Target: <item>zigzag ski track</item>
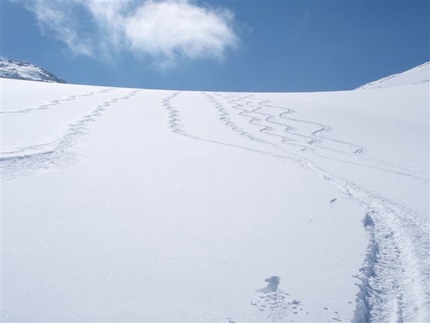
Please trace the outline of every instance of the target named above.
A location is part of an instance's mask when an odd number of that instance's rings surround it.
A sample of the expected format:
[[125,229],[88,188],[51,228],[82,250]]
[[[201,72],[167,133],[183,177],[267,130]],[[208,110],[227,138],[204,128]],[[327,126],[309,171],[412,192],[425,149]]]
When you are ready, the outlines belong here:
[[[32,305],[35,295],[41,295],[40,307],[33,308],[35,314],[71,318],[74,303],[86,319],[106,314],[106,321],[129,314],[130,320],[161,320],[178,313],[186,318],[214,318],[231,323],[243,321],[304,322],[310,318],[331,321],[350,321],[354,323],[430,323],[430,223],[423,204],[430,177],[419,152],[413,150],[426,142],[419,135],[429,126],[414,116],[403,122],[408,125],[394,133],[401,140],[417,139],[417,144],[407,148],[385,136],[380,127],[386,114],[372,124],[374,134],[364,133],[369,128],[347,123],[345,115],[351,112],[362,122],[366,118],[359,105],[345,99],[337,106],[329,105],[338,99],[337,94],[319,94],[312,98],[286,94],[161,91],[89,88],[66,88],[59,99],[48,87],[37,97],[53,98],[26,108],[24,99],[14,112],[12,104],[0,115],[7,121],[8,139],[0,159],[2,179],[8,199],[5,209],[7,269],[4,273],[9,279],[5,307],[9,314],[19,316],[17,310],[23,301]],[[57,285],[47,286],[38,279],[44,268],[35,255],[44,260],[59,284],[75,291],[74,283],[90,282],[87,274],[104,277],[93,286],[76,286],[77,295],[59,295],[58,309],[45,306],[53,301]],[[264,294],[260,285],[274,267],[285,283],[276,294]],[[72,276],[81,269],[79,260],[74,267],[63,266],[64,256],[57,250],[63,250],[94,268],[89,271],[81,270],[82,277]],[[113,305],[124,295],[130,297],[119,309],[103,308],[102,300]],[[101,301],[88,298],[90,306],[83,309],[79,293],[100,297]],[[161,309],[169,302],[180,302],[189,299],[188,305],[174,304],[166,314]],[[242,275],[237,268],[245,265],[259,268]],[[41,270],[28,272],[26,261]],[[108,292],[111,287],[114,292],[105,298],[100,291]],[[46,183],[45,191],[37,192],[37,187]],[[217,277],[232,274],[223,283]],[[26,197],[22,206],[19,201],[22,191]],[[59,232],[70,240],[58,240]],[[409,151],[417,160],[405,158]],[[33,313],[22,311],[28,320]],[[57,171],[74,167],[70,173]],[[322,291],[332,292],[326,300]],[[369,98],[368,110],[375,108]],[[30,91],[37,92],[38,85],[33,85]],[[98,313],[92,305],[101,306]],[[75,250],[78,243],[84,250]],[[77,193],[80,199],[75,209]],[[43,171],[53,169],[47,176]],[[33,119],[39,122],[32,128]]]
[[[302,148],[308,148],[303,144],[299,144],[289,135],[316,140],[312,143],[314,153],[318,155],[318,150],[329,150],[339,155],[354,156],[356,165],[361,165],[366,161],[370,163],[369,167],[379,168],[397,175],[411,177],[428,184],[428,174],[414,171],[404,166],[364,156],[365,148],[355,144],[324,136],[321,133],[329,131],[330,126],[307,120],[294,119],[286,116],[294,112],[292,109],[269,105],[270,101],[258,99],[258,103],[254,105],[248,96],[242,97],[233,94],[225,97],[221,94],[202,93],[215,110],[219,122],[223,124],[226,130],[252,141],[262,144],[261,149],[251,149],[245,146],[238,148],[298,163],[304,168],[334,185],[345,195],[360,205],[364,210],[363,226],[369,236],[369,244],[365,258],[357,276],[359,289],[356,300],[356,309],[352,322],[357,323],[390,322],[402,323],[411,322],[429,322],[430,286],[430,233],[428,219],[423,215],[360,187],[352,182],[323,170],[296,151],[293,153],[283,150],[278,141],[272,141],[256,134],[267,135],[280,138],[282,143]],[[230,145],[229,143],[201,138],[187,132],[186,122],[180,118],[180,108],[172,102],[181,92],[177,92],[163,100],[163,105],[169,112],[169,126],[172,132],[185,136],[191,139],[204,140],[215,144]],[[307,124],[318,128],[307,134],[300,131],[300,124]],[[273,115],[263,111],[265,107],[282,110],[280,114]],[[325,140],[335,144],[339,148],[328,148],[321,145]],[[281,126],[286,135],[275,134],[273,126]],[[240,118],[247,118],[246,123],[236,124],[232,118],[232,113],[240,123]],[[258,132],[244,129],[248,125],[260,127]],[[273,153],[266,149],[269,145],[280,152]],[[227,104],[220,103],[214,96],[223,98]],[[280,119],[287,120],[292,124],[286,124],[276,121]],[[255,114],[263,116],[256,119]],[[268,124],[262,124],[263,119]],[[344,150],[345,145],[350,149]]]

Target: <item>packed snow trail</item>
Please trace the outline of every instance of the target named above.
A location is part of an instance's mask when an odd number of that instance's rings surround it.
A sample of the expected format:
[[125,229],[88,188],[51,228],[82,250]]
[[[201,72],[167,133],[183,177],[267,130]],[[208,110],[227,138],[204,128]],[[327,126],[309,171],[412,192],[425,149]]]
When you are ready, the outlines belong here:
[[[247,110],[244,105],[232,103],[229,109],[218,102],[209,94],[203,93],[216,109],[218,119],[229,130],[254,142],[263,144],[260,149],[254,149],[244,146],[240,148],[295,162],[339,188],[341,192],[358,203],[365,210],[364,227],[369,230],[370,239],[368,250],[361,273],[358,277],[361,281],[360,290],[357,296],[357,308],[353,319],[353,323],[368,322],[430,322],[430,234],[428,218],[378,195],[366,190],[347,180],[336,176],[318,167],[297,152],[292,153],[280,148],[277,141],[270,141],[247,131],[241,126],[232,121],[229,111],[239,110],[238,116],[249,118],[248,124],[260,127],[259,132],[263,134],[282,138],[282,143],[289,143],[290,139],[285,136],[271,133],[275,129],[262,123],[261,119],[254,118],[251,114],[261,114],[268,120],[275,119],[275,116],[260,112],[262,107],[260,102],[252,111]],[[169,126],[173,132],[194,139],[225,145],[232,145],[225,142],[200,137],[187,133],[185,121],[181,119],[180,109],[171,102],[181,93],[177,93],[164,99],[163,104],[169,112]],[[399,175],[411,177],[428,183],[428,175],[423,172],[415,172],[403,166],[367,157],[365,160],[378,164],[378,169]],[[346,154],[348,150],[355,156],[365,149],[354,144],[318,135],[322,138],[317,144],[322,145],[321,140],[328,140],[340,148],[331,148],[319,147],[340,154]],[[291,121],[310,124],[319,128],[310,134],[315,136],[322,131],[328,131],[329,127],[312,121],[287,118]],[[297,131],[296,127],[269,121],[270,124],[281,125],[286,132]],[[271,146],[281,152],[273,153],[264,147]],[[306,149],[304,145],[292,143],[302,151]],[[309,139],[313,137],[299,133],[294,135]],[[350,148],[346,151],[342,150],[343,145]],[[264,107],[271,101],[264,100]],[[243,98],[232,101],[229,96],[229,102],[235,102]],[[393,171],[392,166],[401,169]],[[316,141],[307,143],[313,145]],[[363,162],[359,158],[357,163]],[[251,103],[246,105],[254,107]],[[379,166],[384,164],[386,168]]]

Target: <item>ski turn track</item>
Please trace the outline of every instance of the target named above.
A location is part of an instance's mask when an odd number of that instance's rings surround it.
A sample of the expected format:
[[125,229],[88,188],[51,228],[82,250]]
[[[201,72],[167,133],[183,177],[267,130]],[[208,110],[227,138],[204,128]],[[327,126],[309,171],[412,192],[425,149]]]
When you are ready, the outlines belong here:
[[[27,147],[19,152],[15,152],[11,157],[4,153],[0,159],[1,178],[3,182],[11,180],[38,170],[47,169],[54,167],[65,167],[73,161],[76,157],[76,153],[73,153],[71,148],[75,145],[78,138],[84,134],[90,122],[95,122],[103,113],[106,109],[117,102],[130,99],[142,90],[134,90],[126,95],[108,100],[95,107],[92,111],[84,115],[74,123],[69,126],[67,132],[60,138],[55,141],[35,146]],[[87,94],[72,96],[65,99],[55,100],[48,104],[42,105],[36,108],[21,110],[14,112],[3,112],[6,113],[28,113],[35,110],[39,110],[48,109],[61,103],[67,101],[72,101],[79,97],[90,96],[96,93],[105,93],[111,90],[107,89],[99,92],[91,92]],[[38,151],[32,154],[31,151]],[[22,153],[17,155],[15,153]]]
[[69,96],[65,98],[51,101],[48,103],[43,104],[33,108],[19,109],[21,110],[11,111],[2,111],[1,110],[0,115],[5,114],[18,114],[27,113],[35,111],[45,110],[50,109],[56,106],[60,106],[64,102],[74,101],[80,98],[96,95],[96,94],[107,93],[113,90],[112,88],[108,88],[103,90],[99,91]]
[[[324,134],[332,130],[330,126],[309,120],[290,117],[297,112],[293,109],[267,104],[271,101],[252,97],[252,95],[241,96],[237,95],[231,95],[227,96],[217,93],[216,96],[226,101],[231,110],[234,109],[239,111],[238,116],[247,118],[249,124],[260,127],[260,133],[271,136],[279,137],[283,145],[299,147],[302,152],[307,152],[320,158],[335,160],[345,163],[368,167],[395,174],[416,179],[426,184],[430,183],[428,173],[388,161],[377,159],[367,155],[365,148],[357,144],[329,137]],[[210,94],[205,94],[212,103],[215,104],[217,109],[223,109],[225,114],[228,115],[227,109]],[[282,113],[275,114],[269,113],[266,109],[275,110],[280,110]],[[281,122],[283,120],[288,121],[288,124]],[[276,142],[270,142],[276,146]],[[281,127],[276,130],[275,126]]]
[[[425,216],[369,191],[343,178],[334,175],[320,168],[300,154],[286,150],[276,142],[272,142],[245,129],[234,122],[230,116],[230,112],[239,111],[237,116],[249,118],[248,124],[260,127],[257,133],[268,134],[273,138],[281,138],[283,143],[287,143],[304,148],[308,147],[275,133],[270,133],[274,128],[261,122],[265,119],[268,124],[284,127],[283,131],[288,132],[298,128],[296,125],[292,126],[276,121],[276,117],[260,110],[270,101],[262,100],[257,104],[237,104],[230,99],[231,106],[227,107],[216,100],[212,94],[203,93],[215,109],[218,120],[224,125],[225,129],[249,140],[263,144],[261,149],[257,149],[199,137],[186,132],[186,126],[181,118],[180,110],[172,102],[181,92],[177,92],[161,101],[168,114],[168,125],[172,132],[189,138],[238,148],[298,163],[305,169],[315,174],[335,186],[345,195],[360,205],[364,211],[363,225],[369,236],[369,243],[363,265],[357,276],[359,290],[356,297],[356,308],[352,323],[387,322],[397,323],[416,322],[430,322],[430,316],[430,233],[428,220]],[[339,148],[339,154],[350,154],[359,158],[366,149],[357,145],[321,136],[330,127],[307,120],[300,120],[288,118],[288,120],[311,124],[320,127],[310,134],[298,134],[298,136],[307,139],[313,136],[318,138],[307,145],[321,144],[321,140],[328,140],[343,147],[350,147],[349,152]],[[411,177],[428,183],[428,174],[414,171],[399,165],[366,157],[366,160],[375,161],[388,167],[388,171],[398,175]],[[284,111],[277,116],[286,119],[285,114],[292,112],[283,107]],[[271,146],[280,152],[274,153],[263,148]],[[254,117],[256,113],[264,117],[261,119]],[[246,109],[246,105],[251,106],[251,110]],[[236,97],[235,101],[245,99]]]

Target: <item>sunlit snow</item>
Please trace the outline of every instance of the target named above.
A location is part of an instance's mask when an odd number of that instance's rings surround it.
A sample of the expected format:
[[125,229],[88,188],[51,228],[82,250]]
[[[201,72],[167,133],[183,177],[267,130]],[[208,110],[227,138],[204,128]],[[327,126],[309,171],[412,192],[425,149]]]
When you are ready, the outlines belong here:
[[[429,84],[412,80],[407,73],[396,75],[396,86],[337,92],[301,93],[233,93],[170,91],[96,87],[0,79],[2,92],[2,317],[4,322],[96,322],[106,321],[139,322],[195,322],[200,321],[223,322],[429,322],[430,287],[429,278]],[[428,63],[418,72],[428,76]]]

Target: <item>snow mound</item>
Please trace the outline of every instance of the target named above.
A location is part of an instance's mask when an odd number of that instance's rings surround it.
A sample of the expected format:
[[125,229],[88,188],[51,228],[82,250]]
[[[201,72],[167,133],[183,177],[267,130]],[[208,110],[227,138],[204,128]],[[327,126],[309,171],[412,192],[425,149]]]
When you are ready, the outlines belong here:
[[423,64],[411,69],[401,73],[391,75],[387,77],[371,82],[359,87],[358,89],[375,89],[393,87],[405,85],[409,85],[418,84],[428,83],[430,78],[429,69],[429,61]]
[[53,83],[67,83],[63,80],[52,73],[36,65],[23,61],[17,61],[8,59],[0,58],[0,77],[3,78],[19,79],[24,80],[39,81]]

